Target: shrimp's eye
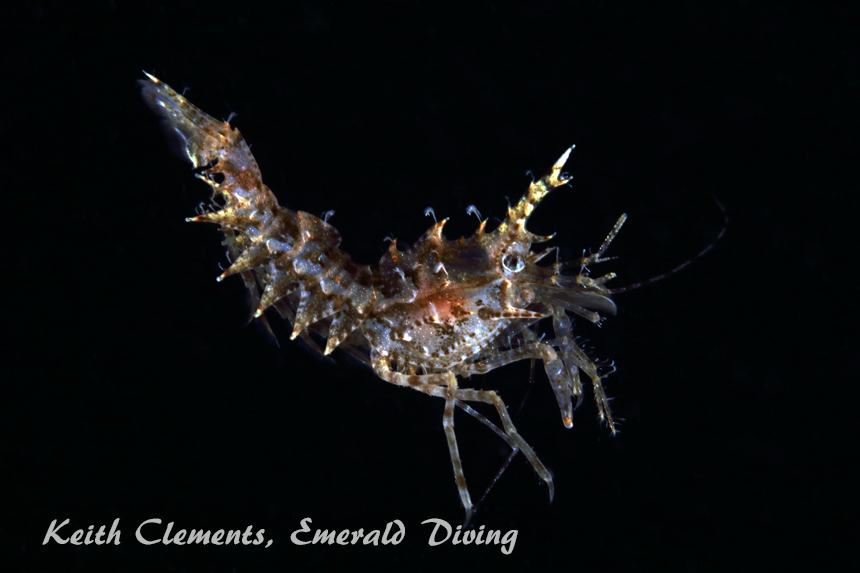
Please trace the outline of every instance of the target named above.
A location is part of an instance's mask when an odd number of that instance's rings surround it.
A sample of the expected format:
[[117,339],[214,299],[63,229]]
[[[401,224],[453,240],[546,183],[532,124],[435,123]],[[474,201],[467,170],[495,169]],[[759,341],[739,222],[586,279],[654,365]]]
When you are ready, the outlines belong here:
[[523,260],[519,255],[515,254],[506,254],[502,259],[502,265],[507,271],[516,273],[520,271],[524,268],[525,264]]

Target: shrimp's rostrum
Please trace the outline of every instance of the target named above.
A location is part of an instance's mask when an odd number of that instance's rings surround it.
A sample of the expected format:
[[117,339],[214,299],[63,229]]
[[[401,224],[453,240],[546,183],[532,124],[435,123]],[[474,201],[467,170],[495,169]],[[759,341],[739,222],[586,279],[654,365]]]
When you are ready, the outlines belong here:
[[[339,348],[369,365],[382,380],[445,400],[443,422],[459,497],[469,520],[473,506],[462,467],[455,434],[454,413],[457,407],[479,419],[518,452],[522,452],[553,494],[552,476],[514,426],[503,401],[496,392],[463,387],[463,380],[523,359],[541,360],[557,400],[564,426],[572,428],[572,409],[582,400],[581,374],[591,381],[600,419],[615,433],[616,427],[605,395],[598,366],[576,343],[568,312],[598,324],[602,319],[599,312],[614,314],[616,308],[606,283],[614,273],[591,279],[586,266],[604,261],[602,255],[626,218],[622,215],[596,253],[568,263],[537,264],[555,249],[532,252],[532,245],[550,240],[553,236],[538,236],[525,229],[531,213],[550,191],[569,182],[563,169],[572,148],[565,151],[544,176],[534,182],[497,228],[489,232],[484,219],[472,237],[451,242],[442,235],[446,220],[438,221],[413,245],[401,251],[393,240],[377,266],[356,264],[339,247],[341,239],[337,230],[321,217],[282,207],[262,180],[256,161],[238,130],[205,114],[161,81],[149,75],[140,82],[145,101],[161,116],[170,132],[213,193],[211,209],[187,221],[219,224],[230,265],[217,280],[236,274],[242,277],[260,321],[270,331],[264,311],[272,308],[293,325],[292,336],[326,355]],[[470,404],[479,402],[491,404],[499,415],[500,427],[476,411]],[[539,338],[530,327],[543,319],[551,319],[554,336]]]

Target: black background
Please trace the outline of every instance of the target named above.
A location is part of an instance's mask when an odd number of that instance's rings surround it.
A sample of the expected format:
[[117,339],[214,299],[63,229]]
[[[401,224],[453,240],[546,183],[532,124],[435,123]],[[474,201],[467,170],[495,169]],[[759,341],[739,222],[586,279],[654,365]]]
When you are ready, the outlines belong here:
[[[118,1],[87,4],[46,2],[9,3],[4,10],[1,182],[4,196],[6,341],[0,417],[0,545],[3,570],[244,571],[402,565],[408,570],[551,566],[575,570],[777,570],[801,563],[856,568],[857,505],[849,501],[856,486],[857,279],[858,49],[849,39],[858,26],[857,10],[787,3],[700,3],[532,2],[518,6],[480,1],[449,9],[433,2],[287,3],[278,10],[188,2],[141,7]],[[214,282],[224,260],[216,228],[182,222],[209,193],[173,155],[135,84],[143,69],[160,77],[213,116],[235,118],[281,204],[316,214],[332,209],[346,251],[365,264],[379,259],[389,234],[407,246],[429,226],[425,206],[448,218],[447,237],[472,234],[478,220],[464,212],[470,203],[496,218],[526,190],[529,169],[542,174],[571,143],[573,184],[550,195],[529,223],[533,232],[552,233],[567,259],[598,245],[622,211],[631,217],[610,250],[616,287],[654,276],[690,258],[722,228],[716,196],[731,217],[726,237],[709,255],[668,280],[616,297],[620,311],[601,328],[577,323],[594,356],[614,360],[619,371],[606,382],[623,431],[613,439],[598,423],[590,394],[566,431],[542,372],[529,393],[527,362],[470,381],[500,391],[524,436],[555,475],[556,501],[520,456],[508,469],[476,516],[476,525],[519,532],[512,556],[493,546],[428,546],[425,518],[462,519],[441,423],[443,402],[384,383],[341,357],[325,364],[289,340],[285,324],[273,319],[280,348],[251,323],[240,279]],[[137,524],[154,516],[183,529],[264,528],[273,547],[144,547],[133,539]],[[504,444],[468,416],[457,416],[458,436],[473,497],[477,499],[507,455]],[[294,546],[288,538],[306,516],[320,529],[376,529],[397,518],[408,530],[403,544],[383,547]],[[51,519],[68,519],[71,529],[121,520],[121,546],[41,545]]]

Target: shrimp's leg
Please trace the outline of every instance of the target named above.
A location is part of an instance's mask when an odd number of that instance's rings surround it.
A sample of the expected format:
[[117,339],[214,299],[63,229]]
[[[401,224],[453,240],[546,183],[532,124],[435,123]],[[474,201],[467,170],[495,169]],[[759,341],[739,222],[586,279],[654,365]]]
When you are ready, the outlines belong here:
[[560,359],[557,353],[550,344],[534,341],[515,348],[504,351],[491,353],[475,363],[462,367],[458,372],[464,375],[480,374],[520,360],[529,359],[541,359],[557,400],[560,410],[563,424],[570,429],[573,425],[572,410],[573,410],[571,398],[575,396],[579,399],[581,395],[581,386],[576,368],[572,369]]
[[395,385],[409,387],[429,395],[445,399],[445,409],[443,419],[443,427],[445,432],[457,487],[459,492],[461,502],[465,509],[467,524],[471,519],[473,507],[468,489],[456,440],[454,428],[454,411],[457,400],[458,389],[455,375],[451,372],[418,375],[395,372],[391,370],[389,361],[374,350],[371,354],[371,364],[376,374],[382,379]]
[[[597,366],[573,340],[567,337],[563,337],[560,344],[559,353],[566,362],[572,362],[578,368],[591,378],[593,386],[595,401],[597,405],[599,418],[602,422],[606,422],[610,430],[613,435],[617,433],[617,428],[609,404],[610,399],[606,397],[602,382],[602,377],[597,371]],[[612,372],[603,374],[607,375]]]
[[518,451],[518,447],[511,439],[511,438],[483,415],[475,410],[470,406],[460,401],[456,401],[456,406],[472,416],[485,425],[508,444],[514,451],[514,455]]
[[456,388],[454,393],[457,400],[478,402],[482,402],[494,405],[501,420],[505,432],[518,448],[526,457],[539,476],[544,480],[549,488],[550,503],[554,496],[554,490],[553,479],[549,471],[541,462],[531,447],[518,432],[509,415],[505,404],[495,391],[482,391],[470,389]]
[[560,408],[563,422],[567,428],[572,427],[572,410],[571,397],[578,397],[577,406],[581,400],[582,387],[579,376],[578,369],[586,374],[592,381],[594,395],[600,421],[607,423],[612,435],[616,434],[618,430],[609,405],[610,399],[606,396],[602,381],[603,376],[597,372],[597,366],[566,332],[562,331],[560,337],[546,342],[533,342],[506,351],[494,353],[474,363],[458,368],[457,373],[464,376],[480,374],[523,359],[542,359]]
[[[565,366],[576,374],[575,386],[581,387],[579,380],[578,370],[582,370],[592,380],[594,396],[596,401],[600,420],[607,423],[613,435],[618,432],[609,405],[609,400],[606,396],[601,379],[610,373],[598,374],[597,366],[576,343],[574,339],[570,317],[566,314],[563,308],[557,307],[553,309],[553,327],[557,339],[548,342],[557,348]],[[614,234],[610,234],[600,252],[601,254]],[[619,221],[618,227],[624,221]]]

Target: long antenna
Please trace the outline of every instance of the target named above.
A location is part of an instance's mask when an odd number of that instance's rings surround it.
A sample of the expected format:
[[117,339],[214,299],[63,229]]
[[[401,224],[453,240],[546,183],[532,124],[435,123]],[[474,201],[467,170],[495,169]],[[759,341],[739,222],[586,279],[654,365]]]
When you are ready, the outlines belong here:
[[721,210],[724,216],[723,226],[715,239],[697,254],[693,257],[667,272],[637,283],[623,287],[608,289],[611,294],[617,294],[631,291],[658,281],[673,275],[686,267],[690,264],[703,256],[713,248],[723,237],[728,226],[729,220],[727,212],[718,199],[714,196],[714,200]]

